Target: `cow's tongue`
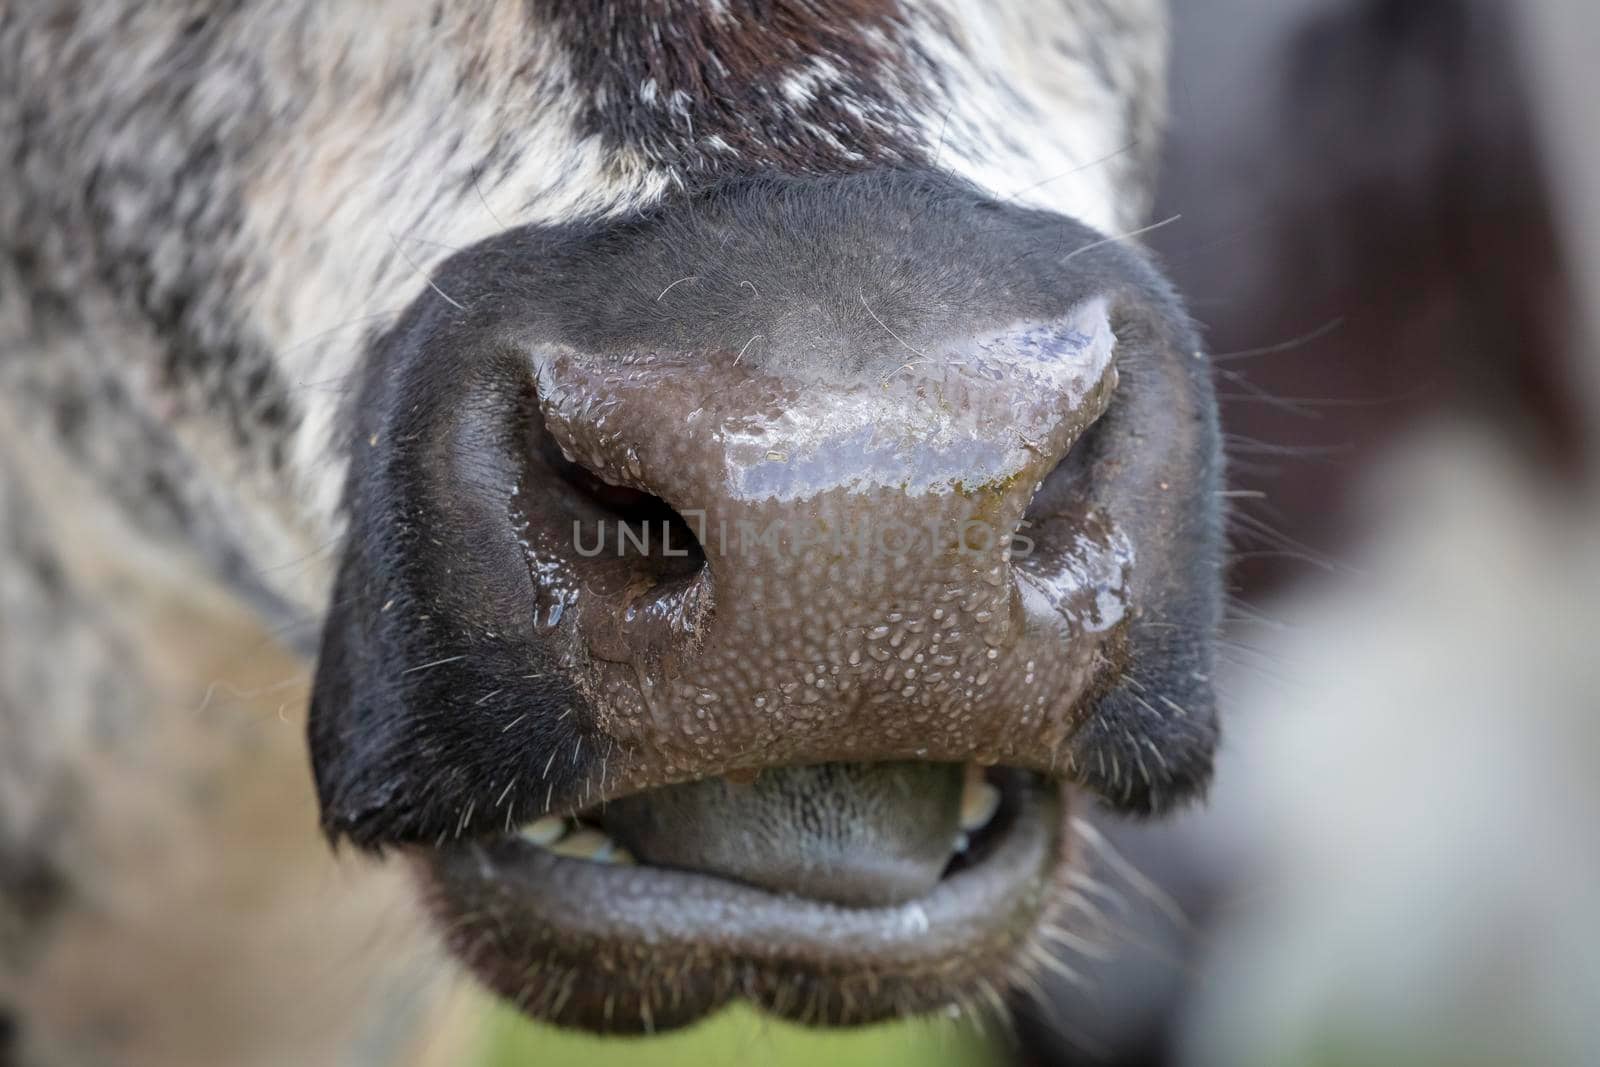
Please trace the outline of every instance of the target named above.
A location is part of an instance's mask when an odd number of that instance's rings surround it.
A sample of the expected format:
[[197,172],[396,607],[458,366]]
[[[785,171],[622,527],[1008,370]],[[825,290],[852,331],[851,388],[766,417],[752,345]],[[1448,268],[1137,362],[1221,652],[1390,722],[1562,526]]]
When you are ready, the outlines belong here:
[[955,849],[959,831],[964,770],[957,764],[898,763],[840,763],[764,770],[750,785],[717,778],[659,789],[610,802],[603,815],[606,832],[643,863],[710,873],[778,892],[854,906],[881,906],[903,902],[928,893],[939,879]]

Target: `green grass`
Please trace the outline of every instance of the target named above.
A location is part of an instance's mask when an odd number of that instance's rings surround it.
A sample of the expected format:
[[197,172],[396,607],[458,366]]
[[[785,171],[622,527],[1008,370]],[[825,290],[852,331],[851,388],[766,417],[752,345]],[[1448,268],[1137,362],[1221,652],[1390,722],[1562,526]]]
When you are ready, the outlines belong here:
[[568,1064],[590,1067],[737,1067],[759,1063],[762,1067],[886,1067],[993,1067],[999,1060],[990,1047],[970,1030],[947,1022],[896,1023],[861,1029],[838,1031],[809,1030],[763,1017],[746,1007],[733,1007],[696,1026],[657,1037],[631,1038],[597,1038],[528,1022],[509,1008],[496,1006],[488,1014],[483,1048],[473,1067],[561,1067]]

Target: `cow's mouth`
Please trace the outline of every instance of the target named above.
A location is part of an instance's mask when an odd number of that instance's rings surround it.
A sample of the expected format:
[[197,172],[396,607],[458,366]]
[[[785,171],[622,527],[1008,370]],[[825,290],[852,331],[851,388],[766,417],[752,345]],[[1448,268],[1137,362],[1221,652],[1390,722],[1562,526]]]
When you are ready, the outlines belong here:
[[[800,879],[812,892],[789,892],[778,877],[760,886],[764,869],[743,869],[739,877],[639,860],[601,830],[608,817],[597,809],[575,818],[546,817],[508,836],[460,842],[417,852],[430,899],[453,950],[491,987],[533,1017],[599,1032],[650,1032],[690,1023],[733,999],[744,999],[771,1013],[811,1024],[844,1025],[986,1005],[1013,983],[1044,925],[1049,901],[1063,897],[1070,856],[1066,793],[1041,777],[1020,770],[968,770],[948,860],[927,888],[872,903],[842,903],[854,890],[830,891],[828,879]],[[846,856],[845,868],[873,863],[873,856]]]

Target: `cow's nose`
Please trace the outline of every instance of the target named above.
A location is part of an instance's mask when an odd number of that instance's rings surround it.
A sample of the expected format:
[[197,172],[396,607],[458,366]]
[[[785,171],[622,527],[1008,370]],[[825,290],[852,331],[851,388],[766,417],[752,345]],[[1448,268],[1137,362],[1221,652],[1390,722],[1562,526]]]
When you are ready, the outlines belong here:
[[[1209,689],[1217,559],[1214,440],[1205,363],[1172,294],[1136,253],[1062,218],[998,203],[942,179],[888,174],[837,179],[753,179],[668,199],[651,211],[574,226],[518,229],[455,256],[384,341],[358,397],[348,505],[353,524],[325,637],[313,720],[327,825],[366,842],[435,838],[440,811],[457,813],[447,832],[482,831],[720,777],[737,782],[819,765],[973,764],[1039,777],[1072,781],[1129,810],[1165,809],[1205,784],[1216,731]],[[917,839],[867,835],[899,858],[887,877],[851,871],[850,899],[903,899],[938,866],[932,823]],[[656,857],[764,879],[713,841]],[[708,788],[673,809],[745,828]],[[862,794],[859,810],[901,811]]]
[[[554,345],[535,348],[537,470],[523,484],[520,513],[539,603],[532,609],[541,632],[570,638],[574,660],[588,665],[602,728],[610,738],[648,751],[668,781],[732,766],[870,759],[978,758],[995,746],[979,706],[1040,689],[1051,669],[1014,653],[1025,630],[1059,645],[1062,618],[1039,582],[1018,582],[1031,541],[1020,526],[1037,487],[1104,408],[1115,383],[1106,301],[1087,299],[1063,316],[910,345],[894,343],[863,360],[816,329],[813,351],[734,349],[678,354],[655,351],[592,354]],[[933,758],[929,733],[939,736],[944,751]]]
[[[816,350],[584,353],[568,347],[535,347],[535,468],[520,493],[524,540],[534,567],[536,626],[571,641],[572,662],[587,663],[602,731],[631,750],[643,784],[672,783],[612,804],[606,825],[640,857],[851,904],[897,903],[928,891],[946,867],[960,836],[955,814],[963,761],[993,761],[996,735],[1039,709],[1042,693],[1075,691],[1056,682],[1073,671],[1055,591],[1025,559],[1032,542],[1020,527],[1036,489],[1105,407],[1116,380],[1106,301],[1092,298],[1064,316],[926,343],[917,352],[897,343],[864,360],[812,329]],[[754,790],[731,789],[718,773],[761,771]]]

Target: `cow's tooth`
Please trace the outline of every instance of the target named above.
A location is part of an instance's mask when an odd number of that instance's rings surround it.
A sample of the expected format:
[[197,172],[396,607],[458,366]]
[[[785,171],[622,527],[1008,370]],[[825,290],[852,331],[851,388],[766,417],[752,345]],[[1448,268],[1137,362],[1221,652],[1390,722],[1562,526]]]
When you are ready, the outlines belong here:
[[962,830],[970,832],[982,828],[993,818],[999,806],[1001,798],[1000,792],[993,784],[976,777],[968,777],[962,798],[960,816],[960,826]]
[[608,855],[615,846],[605,834],[591,828],[583,827],[568,835],[549,849],[556,854],[569,857],[596,860]]
[[608,837],[604,844],[588,858],[592,861],[614,865],[633,865],[635,860],[631,853]]
[[541,847],[549,847],[557,843],[566,835],[568,824],[566,819],[558,816],[546,816],[524,826],[520,829],[519,834],[523,839]]

